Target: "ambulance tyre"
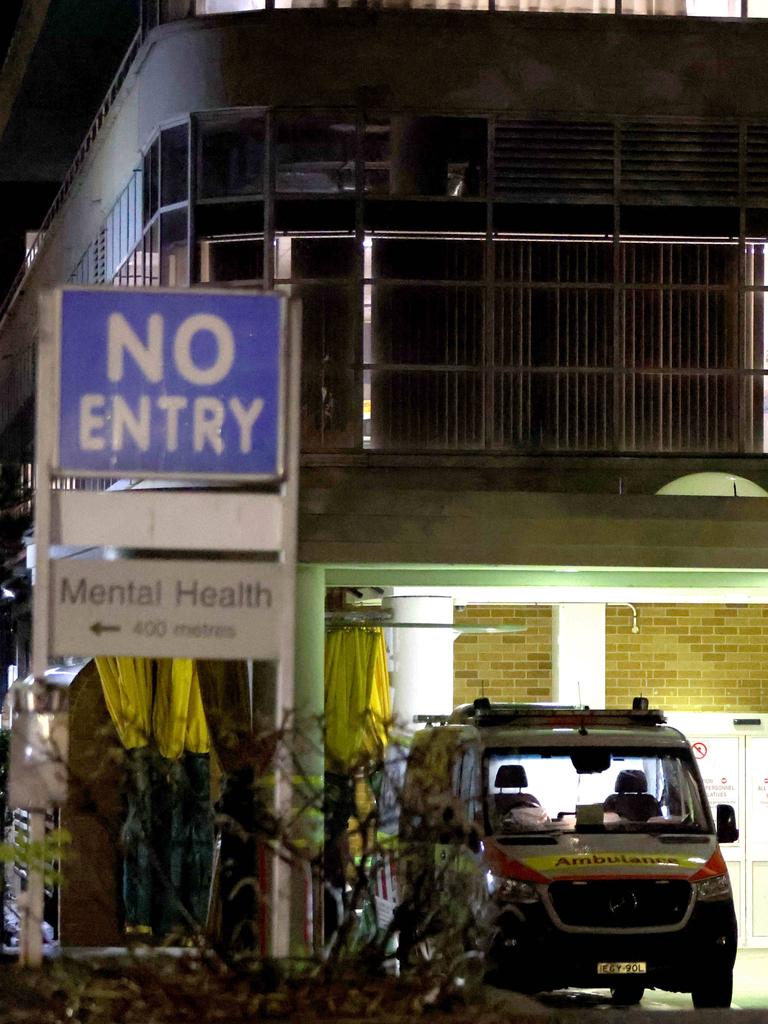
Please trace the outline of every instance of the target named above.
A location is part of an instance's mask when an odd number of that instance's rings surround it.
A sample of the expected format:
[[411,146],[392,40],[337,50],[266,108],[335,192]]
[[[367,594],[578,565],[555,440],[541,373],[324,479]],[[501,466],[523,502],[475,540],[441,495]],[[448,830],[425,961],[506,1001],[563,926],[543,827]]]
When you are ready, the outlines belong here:
[[631,1006],[639,1004],[643,997],[645,990],[644,986],[640,983],[636,981],[626,981],[618,984],[611,989],[611,995],[612,1001],[615,1005],[624,1006]]
[[692,989],[692,1000],[694,1008],[726,1008],[730,1007],[732,999],[733,980],[732,969],[724,972],[715,972],[703,980]]

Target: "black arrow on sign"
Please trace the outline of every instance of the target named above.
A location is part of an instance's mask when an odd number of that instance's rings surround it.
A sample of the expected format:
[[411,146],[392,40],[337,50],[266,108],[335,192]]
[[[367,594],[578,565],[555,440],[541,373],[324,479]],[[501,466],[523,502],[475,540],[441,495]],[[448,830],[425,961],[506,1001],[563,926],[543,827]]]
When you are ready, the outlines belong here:
[[93,632],[98,636],[105,632],[120,632],[122,627],[117,625],[109,625],[98,622],[92,624],[89,628]]

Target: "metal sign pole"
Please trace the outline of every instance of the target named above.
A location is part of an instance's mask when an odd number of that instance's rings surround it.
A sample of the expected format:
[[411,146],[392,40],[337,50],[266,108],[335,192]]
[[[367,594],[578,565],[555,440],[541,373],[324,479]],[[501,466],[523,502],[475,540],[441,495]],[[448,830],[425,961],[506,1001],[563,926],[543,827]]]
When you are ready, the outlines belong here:
[[[40,304],[40,337],[38,356],[36,408],[35,485],[35,559],[33,597],[33,626],[31,650],[31,667],[36,686],[43,681],[49,664],[49,588],[51,516],[51,469],[57,409],[51,408],[51,396],[55,395],[55,350],[56,322],[60,309],[58,296],[44,296]],[[43,953],[42,928],[44,913],[44,860],[41,853],[45,835],[46,807],[29,807],[29,839],[32,845],[33,855],[28,863],[27,886],[20,923],[19,958],[21,966],[36,967],[41,966]]]
[[[284,592],[285,605],[281,628],[280,658],[276,674],[275,727],[279,730],[284,726],[286,715],[294,715],[295,584],[299,457],[300,351],[301,303],[295,299],[287,303],[284,329],[287,333],[286,346],[286,450],[285,463],[286,477],[283,487],[284,531],[282,558],[286,578]],[[271,949],[274,956],[288,956],[291,951],[291,929],[294,901],[290,890],[296,885],[296,866],[290,862],[290,854],[276,850],[272,872]],[[277,820],[286,823],[292,819],[293,795],[291,753],[289,749],[275,768],[275,800]],[[295,723],[289,719],[287,734],[290,739]]]

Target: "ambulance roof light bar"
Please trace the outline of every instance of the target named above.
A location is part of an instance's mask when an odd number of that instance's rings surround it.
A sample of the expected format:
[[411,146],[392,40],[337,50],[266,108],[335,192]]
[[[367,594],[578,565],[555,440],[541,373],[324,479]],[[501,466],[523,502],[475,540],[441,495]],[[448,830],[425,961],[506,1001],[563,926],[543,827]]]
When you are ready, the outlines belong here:
[[647,698],[635,697],[631,709],[593,709],[586,707],[542,704],[493,703],[487,698],[476,698],[472,704],[464,704],[455,709],[449,721],[471,723],[479,727],[507,724],[550,725],[555,727],[616,726],[654,726],[664,724],[667,718],[660,709],[649,709]]

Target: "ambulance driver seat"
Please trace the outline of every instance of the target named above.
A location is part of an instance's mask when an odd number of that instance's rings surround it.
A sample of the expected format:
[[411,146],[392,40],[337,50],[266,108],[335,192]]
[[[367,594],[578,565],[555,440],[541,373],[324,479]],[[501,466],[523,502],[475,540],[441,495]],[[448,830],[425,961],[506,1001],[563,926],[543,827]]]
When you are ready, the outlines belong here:
[[523,793],[521,790],[528,785],[527,775],[525,769],[522,765],[507,764],[499,767],[497,771],[494,784],[498,790],[514,789],[518,792],[511,793],[501,792],[494,795],[496,813],[503,816],[513,809],[523,807],[540,807],[540,801],[531,793]]
[[607,797],[603,806],[605,812],[612,812],[627,820],[635,822],[647,821],[651,817],[661,816],[661,806],[654,796],[647,792],[647,778],[644,771],[637,769],[626,769],[619,772],[615,784],[615,792]]

